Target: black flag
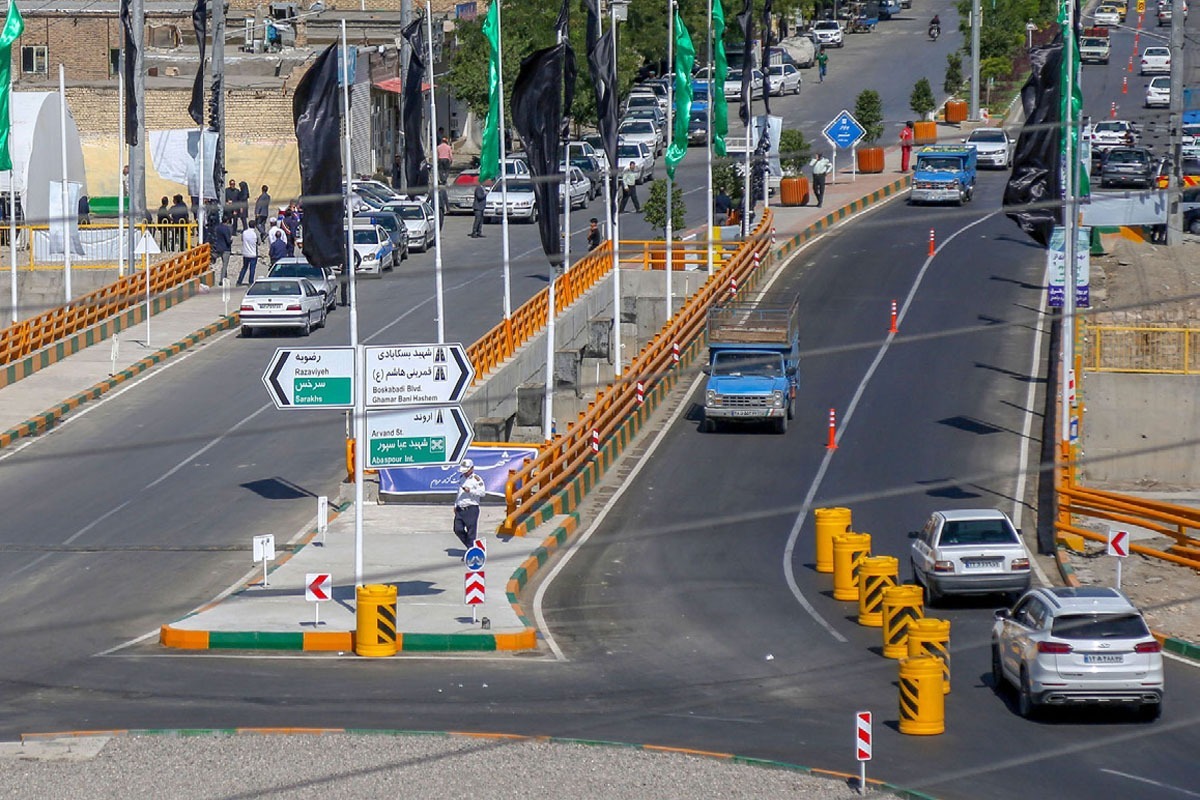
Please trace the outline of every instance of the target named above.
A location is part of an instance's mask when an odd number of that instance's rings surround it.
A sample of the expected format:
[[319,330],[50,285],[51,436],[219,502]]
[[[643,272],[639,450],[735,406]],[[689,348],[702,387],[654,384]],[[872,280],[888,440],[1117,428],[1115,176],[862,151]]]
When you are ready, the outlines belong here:
[[[424,149],[422,145],[425,103],[423,98],[422,85],[425,76],[423,22],[423,17],[414,20],[402,30],[402,34],[412,48],[403,89],[403,111],[402,126],[405,139],[404,146],[405,173],[409,192],[415,194],[424,194],[428,180],[428,170],[425,165]],[[432,146],[436,148],[436,141]]]
[[772,9],[773,4],[772,0],[764,0],[762,15],[762,26],[763,32],[761,50],[761,59],[763,78],[762,94],[764,106],[764,114],[770,115],[769,98],[770,94],[768,77],[770,70],[771,19]]
[[138,42],[142,40],[141,31],[136,38],[133,34],[129,0],[122,0],[120,8],[120,16],[123,32],[124,56],[125,132],[126,145],[135,146],[139,143],[139,115],[136,96],[135,75],[135,61],[138,50]]
[[199,49],[199,61],[194,81],[191,98],[188,110],[189,115],[196,125],[204,126],[204,103],[203,99],[204,87],[203,83],[207,28],[207,0],[196,0],[192,16],[193,26]]
[[339,140],[340,128],[340,94],[337,44],[332,44],[323,51],[296,86],[293,102],[293,113],[298,149],[302,195],[304,199],[304,227],[303,254],[313,266],[332,268],[347,262],[343,190],[342,157]]
[[1018,138],[1013,159],[1012,172],[1004,193],[1003,204],[1010,209],[1005,213],[1027,234],[1044,247],[1048,246],[1053,227],[1062,224],[1061,199],[1062,195],[1061,166],[1062,140],[1059,78],[1063,48],[1059,36],[1052,44],[1032,50],[1030,54],[1031,74],[1021,91],[1021,100],[1025,113],[1026,121]]
[[536,51],[523,59],[512,90],[511,105],[513,124],[526,150],[533,181],[536,208],[539,216],[539,231],[544,251],[554,267],[562,263],[560,233],[560,203],[558,197],[558,186],[561,181],[561,144],[559,122],[562,118],[562,84],[566,44],[560,43],[554,46]]
[[612,31],[599,35],[599,13],[596,0],[587,0],[587,18],[586,53],[595,93],[597,113],[597,126],[606,158],[614,174],[618,172],[616,159],[618,119],[619,110],[615,90],[617,84],[612,35]]
[[753,31],[752,0],[745,0],[743,11],[736,16],[744,37],[743,50],[741,91],[739,115],[744,125],[748,127],[750,123],[752,98],[751,93],[753,46]]

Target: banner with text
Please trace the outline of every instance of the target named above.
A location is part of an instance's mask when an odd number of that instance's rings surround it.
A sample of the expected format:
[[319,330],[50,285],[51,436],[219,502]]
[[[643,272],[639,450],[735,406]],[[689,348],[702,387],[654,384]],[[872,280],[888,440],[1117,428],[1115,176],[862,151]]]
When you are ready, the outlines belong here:
[[[384,468],[378,470],[381,493],[398,495],[438,493],[456,495],[461,479],[457,464],[444,465]],[[474,461],[476,473],[483,479],[489,496],[503,498],[509,472],[520,468],[526,458],[535,458],[539,448],[529,445],[503,446],[476,446],[468,447],[467,457]]]

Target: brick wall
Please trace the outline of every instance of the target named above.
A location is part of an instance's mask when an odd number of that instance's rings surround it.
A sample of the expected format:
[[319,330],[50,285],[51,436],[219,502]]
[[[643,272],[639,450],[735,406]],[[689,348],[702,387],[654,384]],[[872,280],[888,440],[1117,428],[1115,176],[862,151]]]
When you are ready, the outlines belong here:
[[[293,139],[295,134],[292,119],[292,91],[280,89],[274,90],[252,89],[232,89],[226,93],[226,129],[229,140],[262,140]],[[82,138],[117,137],[120,113],[116,86],[111,88],[67,87],[67,100]],[[146,87],[146,126],[151,130],[195,127],[186,110],[190,100],[190,89],[160,89]]]
[[[58,14],[37,14],[25,12],[25,30],[12,49],[13,76],[16,83],[48,81],[56,83],[59,62],[65,64],[68,81],[106,80],[110,77],[109,61],[110,50],[119,48],[121,44],[120,25],[115,16],[105,18],[88,16],[75,17]],[[47,72],[43,74],[22,74],[22,46],[45,46],[47,50]],[[173,40],[168,29],[174,26],[191,31],[190,20],[185,17],[156,16],[147,18],[148,37],[153,30],[158,36]]]

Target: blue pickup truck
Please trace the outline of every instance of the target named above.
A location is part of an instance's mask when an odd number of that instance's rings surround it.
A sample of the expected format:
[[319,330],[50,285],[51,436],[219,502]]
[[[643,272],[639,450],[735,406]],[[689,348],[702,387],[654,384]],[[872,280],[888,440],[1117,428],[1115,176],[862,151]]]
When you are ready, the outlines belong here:
[[977,164],[977,154],[974,145],[932,145],[923,147],[915,153],[916,161],[912,178],[912,188],[909,203],[951,203],[962,205],[972,199],[976,182]]
[[790,305],[732,303],[710,308],[707,321],[709,361],[704,370],[708,377],[705,393],[702,430],[712,432],[722,423],[753,423],[770,422],[778,433],[785,433],[790,419],[794,417],[799,354],[798,303],[797,297]]

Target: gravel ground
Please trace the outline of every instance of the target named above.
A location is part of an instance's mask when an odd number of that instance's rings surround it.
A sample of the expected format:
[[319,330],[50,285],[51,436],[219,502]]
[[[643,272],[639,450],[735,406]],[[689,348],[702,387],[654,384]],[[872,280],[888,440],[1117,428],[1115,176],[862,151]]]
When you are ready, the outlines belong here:
[[[432,735],[361,735],[335,733],[302,735],[158,735],[66,738],[20,745],[0,745],[0,797],[101,800],[136,797],[167,797],[179,799],[322,798],[406,797],[559,798],[605,798],[639,800],[678,798],[750,798],[785,797],[807,800],[840,800],[859,796],[844,779],[814,776],[798,770],[737,763],[725,759],[648,751],[632,747],[592,745],[531,740]],[[887,796],[876,788],[871,795]]]

